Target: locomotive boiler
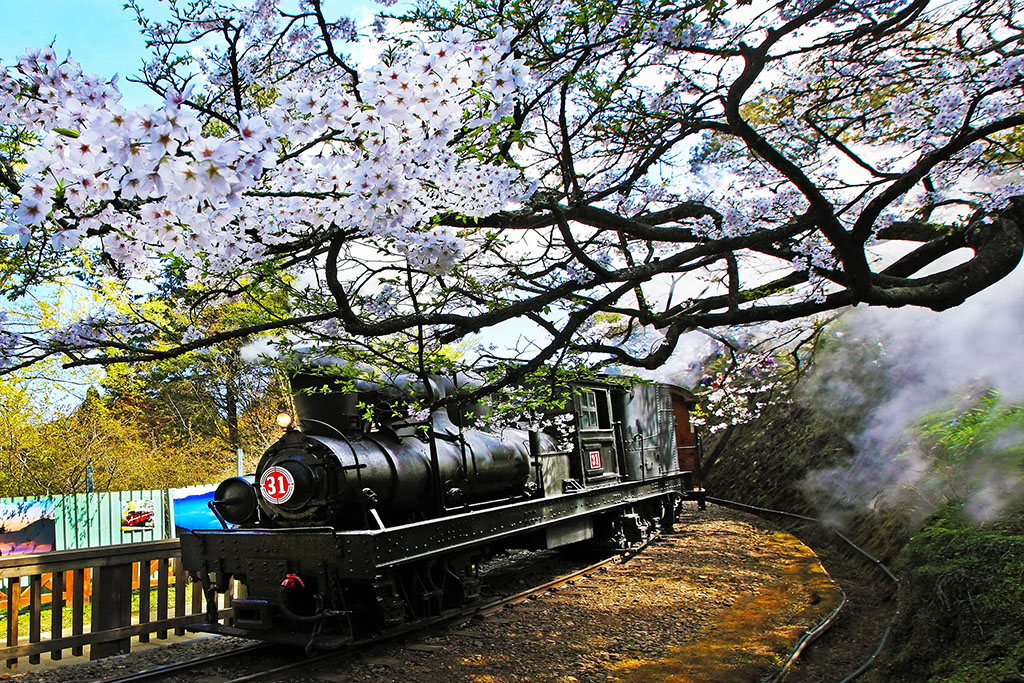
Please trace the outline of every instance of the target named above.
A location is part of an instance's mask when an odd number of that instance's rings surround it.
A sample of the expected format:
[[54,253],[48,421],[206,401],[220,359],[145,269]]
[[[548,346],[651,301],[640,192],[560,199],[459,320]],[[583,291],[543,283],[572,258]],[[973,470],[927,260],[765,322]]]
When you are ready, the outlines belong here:
[[[565,411],[556,421],[562,429],[473,428],[486,422],[482,407],[449,402],[441,408],[416,414],[420,400],[454,395],[462,382],[430,377],[427,383],[406,376],[379,383],[331,380],[311,371],[293,377],[298,421],[262,457],[253,476],[229,478],[218,487],[212,506],[225,528],[190,532],[181,538],[183,566],[202,581],[207,600],[207,621],[198,630],[328,648],[415,620],[430,618],[479,596],[478,563],[507,548],[552,548],[583,542],[610,544],[624,548],[673,523],[682,499],[702,500],[697,442],[688,418],[694,397],[683,388],[621,379],[582,382],[565,386]],[[227,614],[218,609],[217,593],[228,591],[232,577],[245,584],[244,596],[234,599]]]

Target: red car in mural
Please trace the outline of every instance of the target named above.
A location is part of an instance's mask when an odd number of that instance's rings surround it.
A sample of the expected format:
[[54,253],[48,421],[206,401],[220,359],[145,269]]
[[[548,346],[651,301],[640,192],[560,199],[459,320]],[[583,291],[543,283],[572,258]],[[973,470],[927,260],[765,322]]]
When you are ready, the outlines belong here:
[[151,527],[154,516],[154,511],[147,509],[141,509],[126,512],[123,517],[122,526],[136,528]]

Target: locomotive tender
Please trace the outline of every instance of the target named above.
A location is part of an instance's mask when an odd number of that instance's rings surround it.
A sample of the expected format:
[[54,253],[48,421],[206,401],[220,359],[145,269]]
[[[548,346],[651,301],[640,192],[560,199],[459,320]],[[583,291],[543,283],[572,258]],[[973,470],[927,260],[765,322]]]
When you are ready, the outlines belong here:
[[[586,541],[608,543],[624,548],[643,541],[660,528],[674,523],[682,499],[703,501],[696,439],[689,420],[694,395],[671,385],[616,381],[587,381],[568,385],[563,435],[511,428],[492,433],[462,426],[480,406],[437,408],[423,424],[409,421],[406,401],[446,395],[455,389],[454,382],[432,378],[430,387],[408,376],[383,385],[364,381],[332,382],[313,372],[294,375],[292,382],[302,430],[289,428],[261,459],[254,476],[229,478],[218,487],[213,505],[225,529],[191,532],[181,537],[183,567],[202,580],[207,601],[207,623],[196,625],[197,630],[317,647],[334,647],[415,620],[426,619],[479,597],[478,562],[508,548],[545,549]],[[245,584],[245,597],[233,600],[228,624],[219,624],[216,593],[227,591],[231,576]]]

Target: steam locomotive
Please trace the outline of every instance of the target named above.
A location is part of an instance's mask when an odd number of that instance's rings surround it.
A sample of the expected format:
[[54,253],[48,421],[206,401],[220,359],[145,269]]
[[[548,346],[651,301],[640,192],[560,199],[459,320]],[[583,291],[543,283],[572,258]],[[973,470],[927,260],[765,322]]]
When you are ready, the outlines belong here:
[[[479,563],[498,552],[510,548],[545,549],[585,542],[627,547],[672,524],[684,499],[702,501],[698,446],[689,417],[696,399],[681,387],[610,378],[564,386],[564,412],[553,419],[563,428],[486,430],[470,427],[488,418],[480,405],[464,406],[453,400],[418,421],[410,418],[409,404],[424,398],[456,397],[460,380],[397,378],[383,383],[331,380],[312,368],[291,378],[301,430],[290,426],[261,459],[253,476],[234,477],[219,484],[212,506],[225,528],[191,532],[180,538],[184,568],[201,579],[206,595],[206,621],[197,630],[327,649],[437,615],[480,597]],[[234,599],[222,624],[216,596],[228,590],[232,576],[244,584],[244,597]]]

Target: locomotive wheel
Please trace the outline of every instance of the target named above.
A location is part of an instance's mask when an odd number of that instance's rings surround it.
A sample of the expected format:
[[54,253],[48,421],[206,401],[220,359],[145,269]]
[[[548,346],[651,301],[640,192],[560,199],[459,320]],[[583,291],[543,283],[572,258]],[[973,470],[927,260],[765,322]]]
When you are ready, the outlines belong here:
[[674,532],[674,526],[678,520],[681,511],[682,499],[677,496],[666,496],[661,502],[661,509],[659,518],[661,529],[668,533]]
[[625,551],[639,546],[647,542],[656,535],[661,527],[662,516],[660,502],[652,505],[640,506],[635,510],[628,508],[622,510],[613,516],[605,518],[598,526],[598,532],[595,537],[596,544],[620,551]]
[[358,623],[365,624],[365,631],[357,635],[370,635],[404,623],[408,618],[406,603],[400,595],[393,576],[380,576],[377,580],[351,587],[351,601],[355,608]]
[[402,569],[396,577],[398,595],[402,596],[412,619],[419,619],[437,616],[448,610],[456,608],[467,602],[477,599],[480,593],[480,582],[476,574],[475,556],[467,555],[435,559],[413,565]]

